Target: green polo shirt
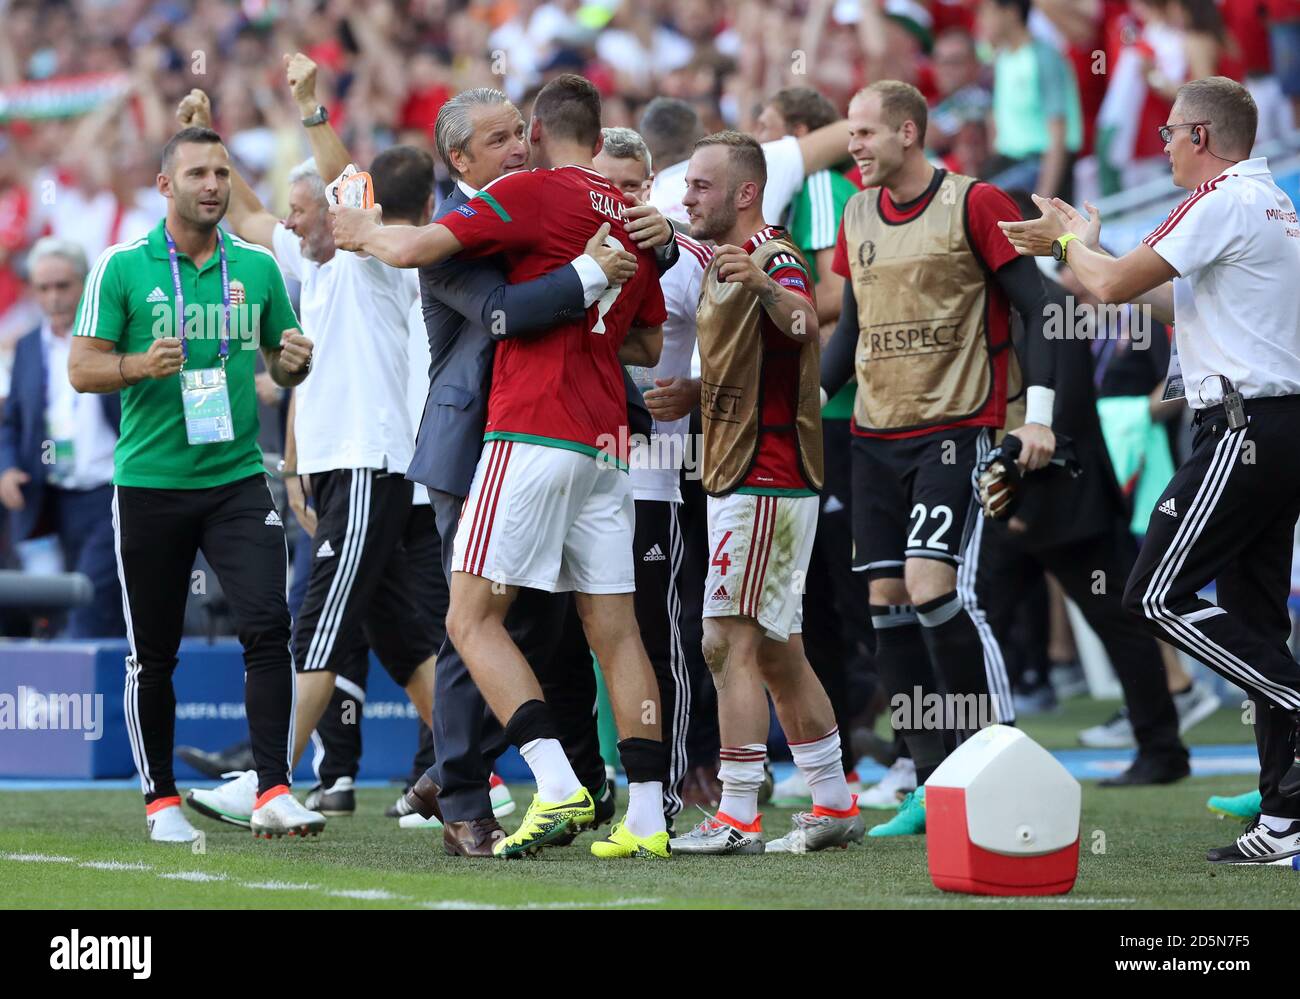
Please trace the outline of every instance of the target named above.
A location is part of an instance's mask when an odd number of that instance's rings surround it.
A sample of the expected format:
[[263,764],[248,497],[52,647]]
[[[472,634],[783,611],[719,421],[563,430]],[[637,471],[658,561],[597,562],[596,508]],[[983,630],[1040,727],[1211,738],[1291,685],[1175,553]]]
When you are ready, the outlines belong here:
[[[823,170],[808,177],[790,207],[787,229],[803,254],[814,283],[820,280],[816,262],[816,252],[834,247],[846,204],[859,190],[844,174],[832,170]],[[847,420],[852,415],[856,388],[856,379],[829,400],[822,412],[823,419]]]
[[[256,357],[258,347],[278,348],[283,331],[300,328],[274,257],[268,250],[218,230],[226,250],[231,293],[230,343],[226,369],[234,435],[230,442],[194,445],[187,442],[179,375],[144,381],[121,390],[122,409],[121,430],[115,453],[115,485],[170,489],[198,489],[218,486],[263,472],[255,389]],[[162,221],[147,236],[108,248],[99,258],[87,279],[74,330],[76,336],[91,336],[115,343],[117,353],[145,353],[155,338],[178,335],[173,281]],[[186,315],[187,369],[218,367],[222,308],[220,252],[216,252],[199,268],[182,252],[178,260]]]
[[1065,126],[1065,147],[1068,152],[1077,152],[1081,148],[1083,132],[1081,105],[1072,65],[1055,48],[1035,37],[1017,49],[1000,51],[995,59],[992,109],[996,135],[995,152],[1015,160],[1042,155],[1048,147],[1048,124],[1055,119],[1063,119]]

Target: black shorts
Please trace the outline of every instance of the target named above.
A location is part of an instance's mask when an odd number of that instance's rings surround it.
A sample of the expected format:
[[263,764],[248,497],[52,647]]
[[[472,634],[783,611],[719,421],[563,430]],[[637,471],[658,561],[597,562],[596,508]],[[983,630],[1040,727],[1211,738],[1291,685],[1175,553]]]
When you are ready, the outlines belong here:
[[[436,646],[440,648],[445,637],[445,622],[449,599],[448,584],[442,568],[441,539],[437,531],[432,507],[427,504],[412,504],[403,537],[410,574],[413,597],[422,619],[430,627]],[[357,629],[353,644],[354,653],[336,657],[338,676],[364,690],[367,683],[370,647],[363,628]]]
[[991,447],[991,431],[983,427],[942,430],[912,438],[884,439],[854,436],[851,447],[853,557],[854,572],[867,572],[870,578],[902,578],[906,558],[929,558],[959,566],[975,510],[974,471],[977,463]]
[[310,484],[318,517],[308,587],[294,629],[294,657],[297,671],[346,671],[346,659],[355,653],[357,629],[396,683],[404,687],[420,664],[435,654],[441,643],[429,608],[420,606],[418,586],[403,539],[411,513],[412,483],[401,475],[370,469],[342,469],[311,475]]

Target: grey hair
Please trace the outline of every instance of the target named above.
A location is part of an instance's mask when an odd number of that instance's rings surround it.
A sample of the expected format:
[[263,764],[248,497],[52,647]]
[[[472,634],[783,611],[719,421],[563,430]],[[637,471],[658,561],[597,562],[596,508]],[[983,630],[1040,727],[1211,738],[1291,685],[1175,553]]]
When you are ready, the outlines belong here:
[[315,159],[312,157],[292,168],[288,176],[289,185],[302,181],[307,183],[315,198],[320,201],[326,201],[325,183],[319,172]]
[[446,101],[439,110],[435,124],[435,142],[438,154],[453,177],[458,179],[459,173],[452,164],[450,157],[452,151],[464,153],[473,137],[472,108],[480,106],[493,106],[511,103],[504,91],[495,88],[481,87],[465,90]]
[[27,255],[26,267],[29,274],[33,271],[38,261],[47,257],[57,257],[65,260],[73,266],[80,279],[84,280],[88,272],[88,261],[83,248],[78,244],[70,240],[47,235],[37,241]]
[[636,159],[644,164],[648,176],[652,173],[651,153],[643,137],[633,129],[626,127],[607,127],[602,130],[603,142],[603,152],[616,159]]

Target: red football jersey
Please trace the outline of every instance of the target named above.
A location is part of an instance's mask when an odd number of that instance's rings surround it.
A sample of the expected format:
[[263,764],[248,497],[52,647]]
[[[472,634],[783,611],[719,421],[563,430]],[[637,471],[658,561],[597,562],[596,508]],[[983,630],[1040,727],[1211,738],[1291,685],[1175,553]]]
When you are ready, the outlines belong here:
[[[765,311],[760,309],[760,329],[763,340],[763,350],[759,449],[739,491],[787,490],[813,492],[803,475],[796,436],[796,406],[800,373],[800,359],[803,345],[784,334]],[[809,275],[799,260],[790,254],[782,253],[772,258],[766,269],[766,274],[779,284],[814,302],[814,294]],[[748,239],[742,248],[751,255],[759,245],[778,234],[784,234],[776,226],[768,226]]]
[[[545,444],[561,441],[592,453],[607,452],[627,419],[627,400],[618,352],[632,326],[658,327],[667,317],[653,252],[638,249],[625,232],[622,210],[632,204],[598,172],[572,165],[508,174],[486,186],[475,198],[439,219],[463,245],[466,256],[504,255],[511,283],[529,281],[564,266],[582,254],[587,241],[603,222],[611,223],[610,237],[639,257],[635,276],[621,287],[609,289],[580,321],[563,323],[537,335],[503,340],[496,347],[485,439],[513,439]],[[620,446],[619,461],[627,459]]]

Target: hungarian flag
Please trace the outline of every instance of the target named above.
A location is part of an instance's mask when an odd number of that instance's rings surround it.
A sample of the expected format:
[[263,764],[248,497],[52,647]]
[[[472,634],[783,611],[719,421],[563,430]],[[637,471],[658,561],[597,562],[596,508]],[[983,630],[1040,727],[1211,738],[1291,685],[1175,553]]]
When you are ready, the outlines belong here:
[[129,84],[129,75],[124,72],[79,75],[0,87],[0,122],[68,117],[86,113],[123,92]]

